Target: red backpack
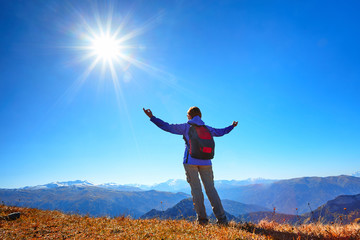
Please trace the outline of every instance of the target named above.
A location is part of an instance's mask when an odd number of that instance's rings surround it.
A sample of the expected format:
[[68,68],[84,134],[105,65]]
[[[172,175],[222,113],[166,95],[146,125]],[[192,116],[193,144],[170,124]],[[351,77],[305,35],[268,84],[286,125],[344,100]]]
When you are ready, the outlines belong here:
[[191,125],[188,133],[189,137],[189,144],[188,142],[189,149],[189,153],[192,157],[197,159],[208,160],[213,159],[214,155],[215,142],[208,128],[204,125],[199,126],[197,125]]

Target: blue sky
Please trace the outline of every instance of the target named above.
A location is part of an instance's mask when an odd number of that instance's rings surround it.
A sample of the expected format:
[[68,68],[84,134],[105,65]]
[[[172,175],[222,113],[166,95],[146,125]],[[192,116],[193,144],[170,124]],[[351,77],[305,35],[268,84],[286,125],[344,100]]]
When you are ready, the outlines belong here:
[[[162,131],[152,124],[142,111],[143,107],[151,109],[155,116],[171,123],[182,123],[186,121],[186,112],[190,106],[200,106],[205,124],[219,128],[226,127],[236,120],[240,124],[229,134],[216,140],[216,154],[213,164],[216,179],[243,179],[253,177],[280,179],[308,176],[327,176],[353,173],[360,170],[360,61],[359,54],[360,30],[358,26],[360,20],[358,1],[121,1],[111,3],[104,1],[1,1],[0,13],[0,160],[1,166],[0,187],[8,188],[79,179],[100,183],[111,182],[152,184],[172,178],[185,178],[182,162],[184,143],[181,136],[172,135]],[[102,73],[101,64],[97,64],[85,78],[84,73],[96,58],[82,59],[87,53],[78,47],[90,45],[87,37],[91,28],[96,32],[112,18],[111,31],[123,26],[117,37],[136,32],[124,44],[133,46],[124,50],[124,55],[131,57],[132,62],[122,59],[120,64],[115,65],[116,80],[107,67]]]

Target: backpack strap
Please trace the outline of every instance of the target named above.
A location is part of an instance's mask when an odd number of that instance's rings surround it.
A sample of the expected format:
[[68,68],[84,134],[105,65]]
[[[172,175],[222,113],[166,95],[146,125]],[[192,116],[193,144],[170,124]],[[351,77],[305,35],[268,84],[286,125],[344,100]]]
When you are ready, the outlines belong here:
[[189,146],[189,144],[186,138],[185,139],[185,135],[183,135],[183,139],[184,139],[186,145]]
[[[183,135],[183,138],[187,147],[187,155],[185,163],[188,163],[188,160],[190,152],[190,145],[186,138],[185,139],[185,135]],[[190,127],[187,133],[188,133],[192,125],[193,127],[193,125],[195,126],[199,126],[195,124],[192,124],[188,123],[190,126]]]

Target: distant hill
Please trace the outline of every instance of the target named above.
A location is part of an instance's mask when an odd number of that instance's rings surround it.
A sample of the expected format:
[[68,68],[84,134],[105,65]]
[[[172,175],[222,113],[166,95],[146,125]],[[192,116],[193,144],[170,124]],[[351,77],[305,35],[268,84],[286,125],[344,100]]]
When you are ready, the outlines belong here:
[[[192,198],[187,198],[189,199],[184,199],[182,200],[177,204],[173,207],[169,208],[165,211],[161,211],[153,209],[147,213],[140,217],[140,218],[145,219],[150,219],[154,218],[163,219],[170,219],[177,220],[181,219],[194,220],[196,219],[196,212],[195,212],[193,203]],[[237,221],[237,218],[234,216],[225,211],[228,220],[233,220]],[[214,214],[213,216],[212,212],[207,212],[208,215],[209,213],[210,218],[215,219]]]
[[[271,211],[270,209],[260,206],[252,204],[246,204],[234,201],[233,200],[223,199],[221,201],[225,211],[235,216],[237,216],[248,213],[263,211]],[[208,199],[205,200],[205,205],[206,209],[209,214],[212,212],[212,208]]]
[[313,210],[330,200],[340,195],[351,195],[360,193],[360,178],[351,176],[341,175],[343,176],[325,177],[309,177],[297,178],[286,180],[282,180],[269,184],[257,184],[244,186],[240,186],[226,189],[218,189],[219,194],[222,199],[228,199],[244,203],[249,203],[266,207],[271,209],[275,206],[278,213],[297,214],[296,207],[299,214],[305,213],[310,211],[308,202]]
[[[297,223],[301,223],[305,218],[301,216],[290,215],[286,214],[274,213],[270,211],[263,211],[247,213],[243,213],[238,216],[233,215],[228,212],[227,207],[235,208],[236,206],[240,206],[244,209],[257,209],[257,206],[253,206],[247,207],[247,205],[228,200],[222,200],[224,207],[228,220],[232,220],[236,222],[248,222],[259,223],[261,220],[265,219],[269,221],[274,221],[280,223],[287,223],[292,224]],[[161,211],[153,209],[147,213],[140,217],[146,219],[158,218],[159,219],[170,219],[177,220],[181,219],[194,220],[196,219],[196,213],[194,209],[193,202],[191,198],[181,200],[177,205],[164,211]],[[207,213],[211,219],[215,220],[215,217],[211,209],[207,209]]]
[[320,221],[324,223],[338,222],[339,223],[349,223],[355,220],[359,223],[360,217],[360,194],[355,195],[343,195],[339,196],[323,205],[312,212],[304,214],[304,217],[306,217],[308,222],[315,221]]
[[160,211],[155,209],[153,209],[147,213],[140,217],[140,218],[145,219],[150,219],[154,218],[163,219],[172,219],[176,220],[180,219],[195,220],[196,218],[196,213],[194,209],[193,203],[191,198],[187,198],[189,199],[184,199],[182,200],[174,206],[164,211]]
[[[147,218],[174,219],[192,219],[196,216],[193,204],[192,198],[187,199],[183,199],[177,204],[175,206],[164,211],[160,211],[153,209],[150,212],[141,217]],[[260,211],[271,211],[268,209],[260,206],[240,203],[235,201],[223,199],[222,202],[224,209],[229,215],[233,220],[237,216],[243,214]],[[205,203],[206,211],[209,216],[213,215],[212,207],[208,199],[205,199]]]
[[51,188],[29,189],[0,189],[0,200],[9,205],[31,207],[47,210],[60,210],[67,213],[89,214],[91,216],[108,216],[113,217],[123,215],[128,215],[136,218],[144,214],[152,209],[165,209],[173,206],[181,200],[190,196],[183,193],[174,193],[154,191],[126,192],[94,186],[75,186],[67,186]]

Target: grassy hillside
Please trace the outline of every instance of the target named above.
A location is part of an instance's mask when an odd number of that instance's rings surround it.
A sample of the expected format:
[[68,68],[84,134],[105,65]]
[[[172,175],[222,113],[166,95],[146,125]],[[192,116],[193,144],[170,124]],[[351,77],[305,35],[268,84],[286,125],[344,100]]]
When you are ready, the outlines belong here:
[[0,205],[0,216],[5,216],[12,212],[21,212],[21,218],[11,221],[0,220],[0,239],[100,239],[325,239],[360,239],[360,225],[354,223],[346,225],[330,225],[312,224],[293,227],[295,226],[264,221],[257,225],[247,224],[238,224],[232,223],[228,226],[218,226],[214,224],[210,224],[206,226],[202,226],[190,221],[182,220],[159,220],[155,219],[145,220],[134,220],[124,217],[110,218],[102,217],[96,218],[85,216],[73,215],[69,215],[56,211],[47,211],[29,208],[11,207]]

